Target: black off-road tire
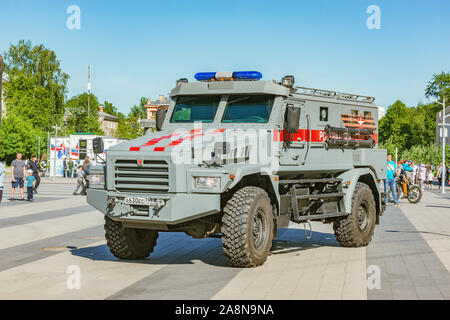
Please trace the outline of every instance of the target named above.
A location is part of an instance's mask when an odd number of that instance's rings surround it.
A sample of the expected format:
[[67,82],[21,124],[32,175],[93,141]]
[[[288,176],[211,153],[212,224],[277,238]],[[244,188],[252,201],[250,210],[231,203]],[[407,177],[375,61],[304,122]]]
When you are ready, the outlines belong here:
[[105,237],[107,241],[107,244],[112,254],[119,259],[130,260],[143,259],[149,256],[156,245],[158,236],[159,236],[158,232],[153,230],[129,228],[124,228],[121,222],[114,221],[111,219],[105,216],[105,223],[104,227],[105,231]]
[[244,187],[236,192],[228,202],[224,209],[224,213],[222,219],[222,237],[223,251],[230,264],[237,267],[255,267],[264,264],[270,252],[273,237],[274,219],[271,202],[267,194],[263,189],[256,187]]
[[369,186],[366,184],[358,182],[353,194],[351,212],[347,217],[334,221],[333,226],[335,236],[340,245],[344,247],[360,247],[368,245],[372,239],[376,222],[376,206],[373,194]]

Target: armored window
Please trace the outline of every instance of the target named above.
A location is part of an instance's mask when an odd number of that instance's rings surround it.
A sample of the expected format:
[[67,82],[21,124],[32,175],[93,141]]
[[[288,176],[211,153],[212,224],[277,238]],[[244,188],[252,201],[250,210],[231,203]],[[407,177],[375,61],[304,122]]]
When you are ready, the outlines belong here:
[[351,114],[354,115],[358,116],[356,115],[360,114],[358,112],[358,110],[351,110]]
[[228,98],[227,106],[223,117],[222,122],[227,123],[267,123],[269,119],[274,101],[274,97],[269,95],[241,96],[233,95]]
[[364,116],[367,117],[371,117],[372,115],[370,111],[364,111]]
[[181,123],[204,122],[212,122],[216,114],[221,97],[219,96],[180,96],[177,100],[171,119],[170,123]]
[[328,121],[328,107],[320,107],[320,121]]

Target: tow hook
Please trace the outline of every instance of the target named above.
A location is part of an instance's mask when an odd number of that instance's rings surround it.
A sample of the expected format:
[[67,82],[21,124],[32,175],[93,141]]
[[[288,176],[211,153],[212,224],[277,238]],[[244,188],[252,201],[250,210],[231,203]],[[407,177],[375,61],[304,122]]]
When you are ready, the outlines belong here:
[[109,197],[107,201],[107,207],[110,208],[114,206],[119,202],[118,198],[114,197]]

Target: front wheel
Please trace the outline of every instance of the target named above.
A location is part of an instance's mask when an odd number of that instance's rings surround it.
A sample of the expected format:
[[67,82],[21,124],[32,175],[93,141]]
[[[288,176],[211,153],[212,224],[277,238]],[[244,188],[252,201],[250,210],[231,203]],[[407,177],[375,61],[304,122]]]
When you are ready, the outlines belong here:
[[244,187],[236,192],[228,202],[224,209],[224,213],[222,219],[222,237],[223,251],[227,259],[233,266],[240,267],[254,267],[262,265],[267,259],[272,244],[274,224],[274,217],[270,200],[267,194],[263,189],[256,187]]
[[376,220],[376,207],[372,191],[368,185],[360,182],[357,182],[352,198],[352,205],[351,212],[347,217],[336,220],[333,224],[334,233],[337,240],[342,247],[359,247],[368,245],[372,238],[374,231]]
[[158,236],[159,235],[157,231],[144,229],[130,228],[124,228],[121,222],[114,221],[111,219],[105,216],[105,237],[107,241],[107,244],[112,254],[119,259],[129,260],[142,259],[148,257],[155,247]]
[[415,204],[419,202],[421,200],[422,196],[422,191],[420,187],[418,186],[411,186],[408,191],[408,193],[407,197],[409,202],[413,204]]

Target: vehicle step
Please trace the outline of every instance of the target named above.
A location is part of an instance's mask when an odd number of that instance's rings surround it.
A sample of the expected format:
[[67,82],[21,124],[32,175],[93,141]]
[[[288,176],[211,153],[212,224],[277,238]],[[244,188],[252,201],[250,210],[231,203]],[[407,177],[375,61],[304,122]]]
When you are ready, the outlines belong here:
[[340,178],[324,178],[320,179],[308,179],[288,180],[281,180],[280,179],[279,184],[304,184],[323,183],[329,183],[342,182],[342,179]]
[[318,214],[310,215],[301,215],[296,218],[298,220],[295,222],[300,222],[310,220],[322,219],[338,217],[343,217],[349,215],[348,213],[337,212],[335,213]]
[[327,193],[325,194],[317,194],[301,195],[297,195],[296,198],[299,199],[320,199],[327,198],[342,197],[346,194],[342,193]]

